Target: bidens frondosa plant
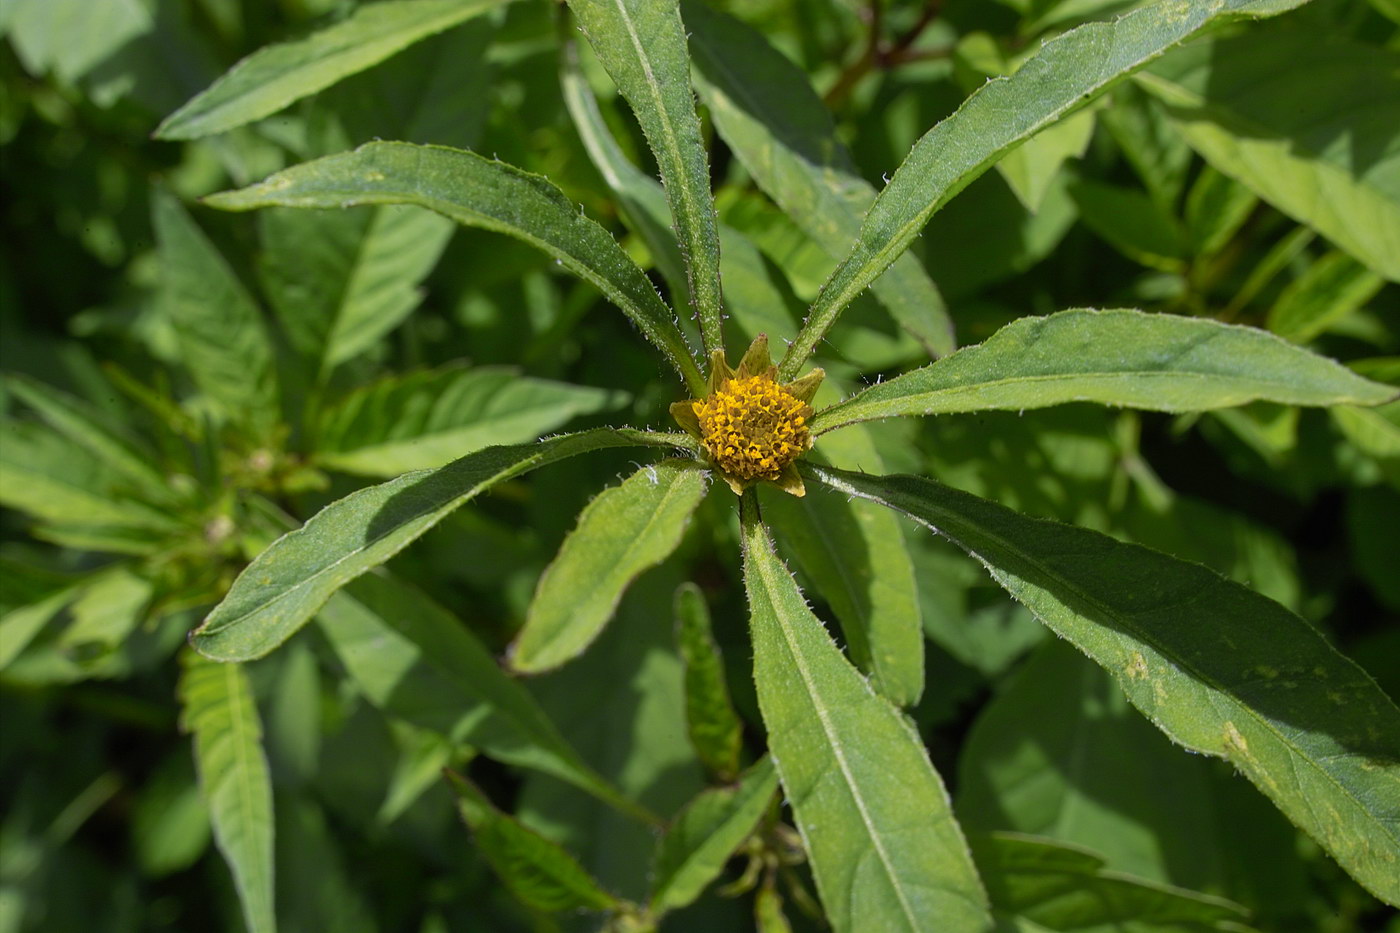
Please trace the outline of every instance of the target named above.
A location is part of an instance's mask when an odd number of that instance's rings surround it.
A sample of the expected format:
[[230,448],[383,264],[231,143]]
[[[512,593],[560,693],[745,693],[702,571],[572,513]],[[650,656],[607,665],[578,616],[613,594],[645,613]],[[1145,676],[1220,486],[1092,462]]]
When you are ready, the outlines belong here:
[[810,403],[825,375],[820,367],[792,382],[781,384],[776,381],[777,367],[771,363],[767,336],[760,334],[752,343],[736,369],[729,366],[722,350],[712,351],[708,383],[709,393],[705,398],[676,402],[669,407],[673,418],[692,436],[701,442],[710,462],[736,494],[741,494],[755,482],[766,481],[793,495],[802,497],[806,490],[794,462],[814,444],[809,424],[814,413]]
[[[1291,0],[1141,3],[1115,21],[1089,23],[1032,46],[1020,35],[1012,45],[1019,67],[1009,76],[978,82],[960,106],[917,141],[878,195],[857,168],[829,114],[804,75],[758,32],[704,3],[677,0],[569,0],[600,65],[637,118],[665,188],[631,163],[592,96],[587,71],[561,55],[565,103],[619,217],[648,248],[630,251],[547,178],[458,147],[382,140],[282,170],[259,184],[204,199],[227,210],[410,206],[524,241],[599,291],[654,346],[684,386],[636,392],[635,417],[686,431],[615,427],[458,445],[442,440],[441,421],[470,420],[488,405],[441,411],[401,386],[355,404],[356,432],[387,431],[413,468],[383,455],[383,442],[351,461],[375,476],[395,477],[346,494],[252,559],[191,639],[214,662],[249,662],[274,650],[313,619],[354,695],[465,761],[471,753],[574,787],[657,832],[632,833],[655,850],[578,864],[559,839],[587,840],[604,820],[584,821],[545,839],[466,778],[455,785],[481,854],[531,912],[604,914],[610,930],[653,930],[709,889],[735,852],[766,868],[755,884],[762,929],[785,929],[776,881],[799,903],[810,870],[825,921],[837,933],[982,933],[995,923],[1020,929],[1144,924],[1163,896],[1185,911],[1201,900],[1126,882],[1104,898],[1095,858],[1060,842],[964,833],[916,724],[925,677],[923,598],[960,575],[916,562],[906,518],[925,544],[934,533],[970,578],[983,571],[1045,626],[1112,677],[1124,696],[1180,747],[1228,760],[1366,889],[1400,904],[1400,713],[1372,679],[1291,609],[1208,567],[1122,539],[1155,540],[1120,527],[1121,537],[1028,516],[931,476],[937,425],[908,430],[898,449],[866,423],[884,419],[1026,410],[1076,402],[1171,413],[1205,413],[1258,401],[1336,409],[1338,432],[1397,392],[1277,334],[1214,320],[1204,297],[1193,314],[1077,309],[1005,321],[1016,300],[962,300],[953,316],[919,255],[904,255],[934,213],[1006,155],[1045,159],[1045,149],[1021,148],[1120,81],[1141,74],[1131,105],[1162,92],[1172,116],[1154,113],[1152,139],[1181,123],[1195,146],[1215,114],[1216,62],[1252,96],[1268,57],[1198,47],[1175,70],[1173,48],[1184,41],[1247,42],[1220,23],[1285,12]],[[424,581],[444,562],[398,576],[383,566],[449,514],[505,483],[541,515],[557,501],[530,471],[608,447],[650,448],[657,456],[593,497],[572,528],[531,545],[548,549],[481,611],[497,618],[460,619],[409,580]],[[624,624],[641,574],[664,563],[672,576],[639,610],[647,635],[668,634],[666,596],[686,594],[678,653],[646,642],[647,677],[673,662],[673,703],[628,701],[683,741],[634,768],[624,760],[641,733],[599,716],[611,745],[591,759],[517,678],[595,659],[604,627]],[[298,95],[240,84],[307,72],[298,56],[321,49],[317,88],[374,56],[339,54],[357,28],[368,49],[388,17],[435,17],[401,37],[443,28],[490,3],[362,4],[324,35],[267,51],[168,119],[162,131],[183,138],[222,132]],[[798,325],[798,309],[772,305],[808,291],[764,286],[767,261],[743,230],[725,241],[764,276],[725,276],[696,91],[734,156],[724,172],[761,208],[838,261]],[[1271,245],[1233,241],[1256,197],[1225,176],[1200,173],[1213,186],[1189,198],[1193,217],[1225,203],[1226,214],[1170,249],[1201,249],[1162,268],[1214,268],[1218,251],[1278,271]],[[736,714],[706,615],[710,604],[745,619],[730,659],[751,660],[756,705]],[[891,355],[858,364],[856,343],[832,328],[857,298],[897,338]],[[270,854],[230,845],[245,901],[272,905]],[[732,369],[724,356],[724,324],[747,337],[764,332],[787,349],[776,368],[759,336]],[[1134,433],[1107,459],[1125,485],[1150,474]],[[1398,281],[1393,255],[1348,234],[1337,248]],[[1048,874],[1066,904],[1111,905],[1090,917],[1049,913],[1034,893]],[[858,393],[815,412],[820,363]],[[639,655],[599,669],[631,690]],[[576,318],[541,333],[561,340],[566,330],[609,344]],[[800,829],[802,870],[773,841]],[[483,631],[512,639],[505,670]],[[648,796],[637,773],[690,800]],[[678,309],[695,309],[698,343],[678,323]],[[1157,286],[1104,288],[1102,294],[1158,295]],[[446,578],[428,589],[472,605]],[[954,334],[991,334],[959,349]],[[1328,190],[1353,167],[1330,167]]]

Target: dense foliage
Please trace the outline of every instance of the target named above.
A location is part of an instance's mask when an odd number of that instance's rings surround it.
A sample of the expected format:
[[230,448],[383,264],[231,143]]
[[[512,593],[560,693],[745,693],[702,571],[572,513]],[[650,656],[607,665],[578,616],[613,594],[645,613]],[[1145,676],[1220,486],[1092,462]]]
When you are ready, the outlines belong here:
[[722,931],[1400,931],[1400,445],[1400,5],[1390,0],[260,0],[13,0],[0,4],[4,221],[0,347],[0,931]]

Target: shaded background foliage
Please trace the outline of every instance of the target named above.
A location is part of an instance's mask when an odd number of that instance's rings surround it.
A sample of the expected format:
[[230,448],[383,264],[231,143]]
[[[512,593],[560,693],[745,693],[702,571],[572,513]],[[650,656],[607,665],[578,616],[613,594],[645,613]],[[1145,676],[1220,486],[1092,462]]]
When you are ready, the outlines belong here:
[[[182,638],[248,559],[285,527],[367,482],[409,468],[393,426],[442,431],[455,451],[604,423],[662,426],[676,388],[656,356],[597,294],[524,245],[403,208],[239,215],[189,208],[254,300],[253,320],[273,334],[284,419],[271,427],[221,422],[198,397],[201,368],[162,304],[172,257],[159,254],[151,217],[163,198],[194,199],[375,138],[456,144],[549,176],[664,283],[663,262],[624,223],[560,96],[556,15],[547,4],[521,2],[432,38],[283,112],[220,136],[186,142],[152,141],[155,125],[247,53],[350,15],[356,4],[334,0],[18,0],[1,7],[5,237],[0,289],[7,465],[70,476],[71,451],[44,440],[33,416],[36,383],[68,391],[155,456],[164,486],[147,537],[133,543],[27,506],[13,472],[0,517],[0,610],[11,627],[28,606],[60,600],[2,673],[0,930],[241,928],[230,872],[214,847],[175,699]],[[1288,16],[1191,49],[1020,149],[940,212],[911,251],[944,292],[964,346],[1022,315],[1078,306],[1133,306],[1266,326],[1381,381],[1400,382],[1400,288],[1289,215],[1221,172],[1224,158],[1162,105],[1162,85],[1207,93],[1222,124],[1302,136],[1261,94],[1231,93],[1229,65],[1244,46],[1395,73],[1395,4],[1319,0]],[[1400,695],[1400,596],[1394,571],[1400,504],[1400,432],[1392,409],[1368,419],[1261,404],[1191,417],[1077,406],[873,425],[887,470],[928,474],[1031,515],[1060,519],[1205,563],[1302,613],[1388,690]],[[928,654],[928,682],[913,715],[968,831],[1013,829],[1086,846],[1112,869],[1242,903],[1258,930],[1395,930],[1391,916],[1222,762],[1183,755],[1134,711],[1104,673],[1043,631],[959,551],[908,528]],[[651,831],[559,780],[488,761],[369,701],[342,648],[311,627],[275,655],[247,667],[275,790],[278,919],[282,930],[549,930],[514,901],[460,827],[438,769],[462,767],[503,807],[570,850],[612,892],[644,897],[654,840]],[[779,0],[726,5],[798,64],[825,95],[857,170],[877,191],[919,135],[1056,31],[1136,6],[1127,2],[892,3]],[[705,773],[684,735],[682,669],[673,640],[671,594],[687,578],[703,588],[751,751],[761,748],[731,505],[711,495],[672,560],[643,576],[584,658],[528,686],[591,767],[651,810],[669,815],[704,787]],[[627,470],[635,452],[603,451],[514,483],[454,514],[392,566],[500,653],[520,627],[539,575],[591,496]],[[726,287],[759,290],[795,321],[835,261],[765,196],[706,122],[720,221],[752,246],[749,280],[726,272]],[[836,383],[898,371],[927,356],[867,295],[859,298],[819,351]],[[351,270],[364,289],[341,300],[377,326],[336,340],[297,331],[298,313]],[[639,130],[585,49],[582,63],[623,154],[650,173],[655,167]],[[741,929],[753,905],[710,892],[665,929]],[[493,404],[530,416],[469,424],[460,409]],[[1352,155],[1394,167],[1394,126],[1381,149]],[[95,486],[124,503],[128,480]]]

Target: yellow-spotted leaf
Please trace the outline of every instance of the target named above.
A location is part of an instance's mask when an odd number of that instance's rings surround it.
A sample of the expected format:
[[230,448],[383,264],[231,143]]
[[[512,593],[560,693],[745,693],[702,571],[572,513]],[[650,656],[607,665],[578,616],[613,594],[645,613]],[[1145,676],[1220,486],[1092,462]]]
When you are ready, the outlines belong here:
[[982,562],[996,581],[1047,625],[1109,671],[1134,705],[1175,742],[1193,751],[1227,758],[1293,821],[1322,845],[1357,881],[1391,905],[1400,903],[1400,711],[1367,673],[1332,647],[1319,631],[1281,605],[1206,568],[1088,530],[1023,516],[1002,506],[924,478],[908,476],[875,477],[812,466],[804,474],[840,492],[880,502],[939,532]]

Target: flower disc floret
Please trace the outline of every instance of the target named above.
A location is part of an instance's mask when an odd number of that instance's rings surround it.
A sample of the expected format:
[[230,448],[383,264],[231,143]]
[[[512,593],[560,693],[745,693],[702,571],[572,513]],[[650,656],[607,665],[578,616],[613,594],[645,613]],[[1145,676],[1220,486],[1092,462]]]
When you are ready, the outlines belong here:
[[669,409],[679,425],[704,446],[708,458],[734,492],[740,495],[754,483],[767,482],[792,495],[803,496],[806,488],[794,462],[814,443],[808,425],[813,413],[810,403],[825,376],[819,367],[789,383],[776,382],[777,368],[771,362],[766,335],[756,336],[736,369],[729,366],[721,350],[712,351],[707,397],[674,402]]
[[694,410],[701,429],[701,438],[712,460],[725,472],[745,480],[775,480],[785,467],[811,446],[811,439],[807,424],[813,413],[812,408],[777,384],[770,375],[765,373],[746,378],[730,380],[709,397],[695,403]]

